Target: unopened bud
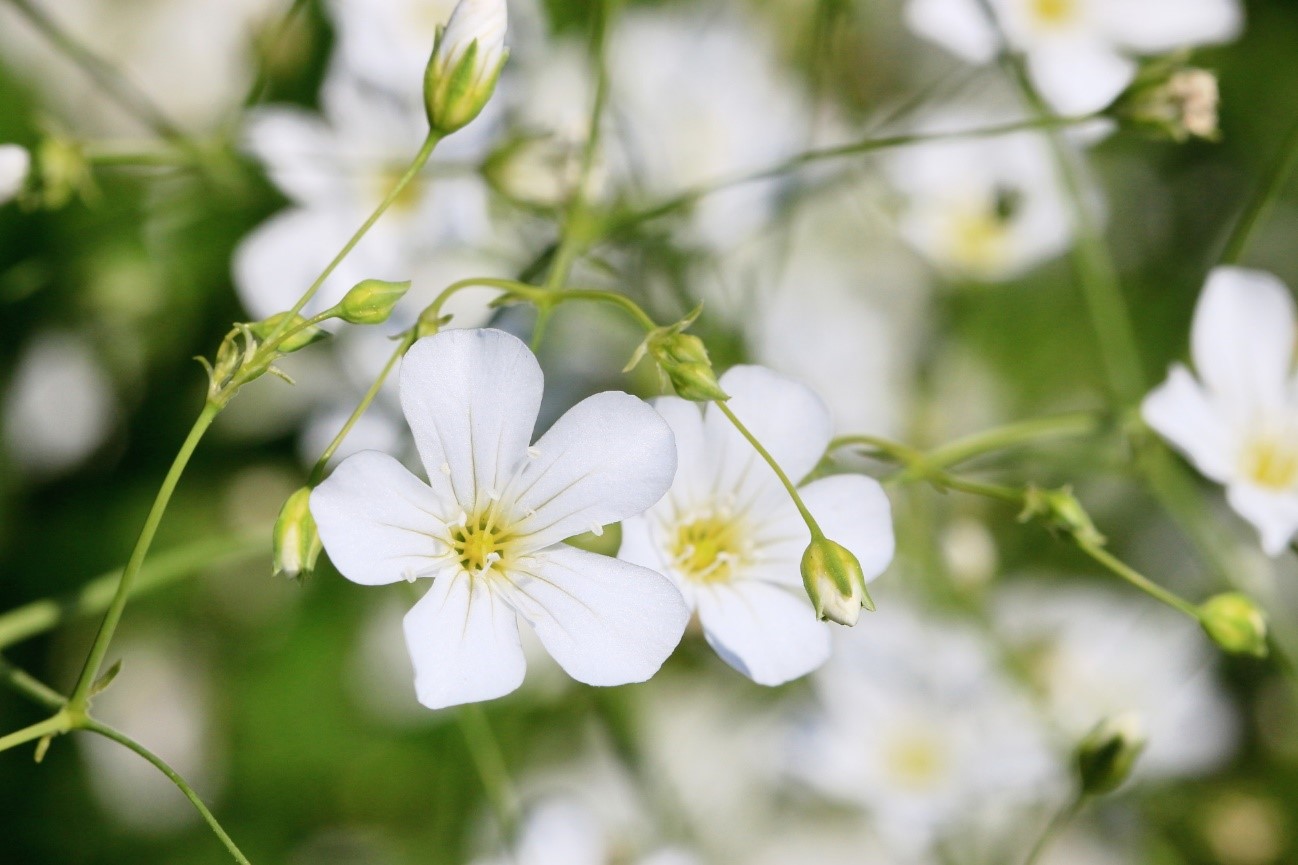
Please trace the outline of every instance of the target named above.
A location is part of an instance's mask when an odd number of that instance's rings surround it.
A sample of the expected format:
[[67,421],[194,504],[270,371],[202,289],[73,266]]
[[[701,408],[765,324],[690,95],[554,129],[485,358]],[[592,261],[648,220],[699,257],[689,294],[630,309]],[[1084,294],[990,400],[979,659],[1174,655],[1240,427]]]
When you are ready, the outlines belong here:
[[313,325],[304,326],[307,320],[296,313],[288,324],[283,324],[288,316],[289,312],[280,312],[262,321],[250,324],[250,332],[260,343],[276,333],[289,334],[279,342],[277,350],[285,354],[295,352],[329,336],[324,330]]
[[1121,119],[1178,142],[1193,137],[1215,141],[1219,134],[1218,118],[1219,90],[1217,77],[1206,69],[1178,66],[1159,68],[1135,83],[1115,106],[1114,111]]
[[309,509],[310,487],[303,487],[292,494],[285,503],[275,523],[273,534],[274,575],[302,581],[313,572],[322,547],[315,521]]
[[1104,719],[1083,738],[1076,749],[1076,765],[1080,779],[1082,792],[1087,795],[1097,796],[1113,792],[1130,777],[1136,761],[1147,743],[1140,718],[1136,713],[1127,712]]
[[1248,655],[1260,658],[1267,656],[1267,626],[1266,619],[1253,601],[1243,594],[1231,592],[1214,596],[1199,606],[1198,611],[1200,624],[1209,637],[1221,648],[1229,653]]
[[839,544],[822,536],[812,540],[804,553],[801,564],[801,573],[806,591],[819,618],[847,626],[854,626],[859,618],[861,608],[875,609],[866,589],[864,574],[856,556]]
[[411,281],[391,282],[374,279],[369,279],[356,284],[344,297],[338,305],[338,315],[342,320],[354,324],[378,324],[387,320],[396,305],[410,288]]
[[26,183],[31,165],[30,153],[23,147],[15,144],[0,144],[0,205],[3,205],[18,195]]
[[445,27],[439,31],[425,74],[424,91],[426,111],[431,128],[440,135],[447,135],[461,128],[477,117],[493,93],[500,73],[509,54],[504,44],[507,27],[506,0],[460,0]]

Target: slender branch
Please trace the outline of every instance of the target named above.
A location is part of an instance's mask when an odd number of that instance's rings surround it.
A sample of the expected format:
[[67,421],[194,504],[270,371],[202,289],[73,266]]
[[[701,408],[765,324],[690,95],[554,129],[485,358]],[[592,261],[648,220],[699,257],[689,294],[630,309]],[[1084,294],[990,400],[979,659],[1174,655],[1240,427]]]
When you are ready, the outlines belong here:
[[824,538],[824,533],[805,505],[795,486],[782,468],[769,452],[739,419],[725,401],[717,401],[712,404],[725,415],[735,427],[773,470],[788,493],[810,531],[813,540]]
[[307,6],[308,0],[291,0],[291,5],[281,18],[273,33],[268,36],[262,48],[258,53],[257,72],[241,103],[241,107],[246,110],[261,101],[269,87],[270,81],[271,63],[302,10]]
[[45,684],[3,658],[0,658],[0,681],[42,706],[56,713],[63,708],[66,701],[61,695]]
[[942,468],[953,467],[975,457],[1048,438],[1085,435],[1096,431],[1103,427],[1106,419],[1100,414],[1088,412],[1078,412],[1049,417],[1035,418],[967,436],[930,451],[926,456],[926,464]]
[[1024,865],[1036,865],[1047,848],[1058,836],[1078,815],[1087,801],[1087,797],[1079,794],[1074,797],[1052,817],[1034,844],[1025,860]]
[[518,828],[521,814],[519,799],[512,783],[503,754],[482,708],[476,704],[468,704],[460,708],[456,715],[456,719],[477,772],[506,837],[512,837]]
[[[34,601],[0,615],[0,650],[49,630],[68,620],[101,613],[109,607],[124,570],[119,568],[92,579],[81,588],[65,596]],[[244,558],[267,548],[267,540],[262,531],[253,534],[215,539],[205,539],[155,556],[141,570],[131,589],[132,597],[172,583],[202,567],[224,561]]]
[[6,751],[24,744],[51,736],[59,735],[67,732],[74,727],[72,716],[66,709],[61,709],[49,718],[4,736],[0,738],[0,752]]
[[208,400],[204,406],[167,473],[146,519],[144,526],[118,583],[117,588],[95,638],[75,687],[69,699],[69,706],[74,710],[85,709],[89,689],[97,675],[112,638],[160,523],[181,476],[198,444],[220,410],[219,404]]
[[127,735],[101,722],[88,717],[77,726],[122,745],[142,757],[166,776],[191,803],[237,863],[241,865],[251,865],[248,860],[188,782],[168,764],[147,748]]
[[1255,193],[1248,201],[1235,222],[1219,260],[1224,264],[1236,264],[1243,258],[1254,231],[1270,212],[1283,190],[1288,179],[1298,165],[1298,121],[1294,122],[1282,142],[1276,158],[1259,182]]

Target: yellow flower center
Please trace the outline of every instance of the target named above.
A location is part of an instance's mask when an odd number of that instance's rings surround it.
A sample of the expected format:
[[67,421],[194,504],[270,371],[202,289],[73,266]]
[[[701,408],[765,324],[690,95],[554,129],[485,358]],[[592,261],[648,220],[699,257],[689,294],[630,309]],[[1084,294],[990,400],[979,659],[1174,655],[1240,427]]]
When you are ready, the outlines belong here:
[[1009,228],[1016,216],[1020,205],[1020,195],[1012,189],[997,189],[989,206],[981,205],[957,212],[952,221],[950,239],[950,253],[956,264],[965,269],[976,273],[995,272],[1005,263],[1009,238]]
[[1028,0],[1030,14],[1033,20],[1039,25],[1050,27],[1056,27],[1066,24],[1075,17],[1078,11],[1078,5],[1077,0]]
[[934,788],[945,772],[948,762],[942,743],[920,731],[907,731],[895,737],[888,750],[885,762],[888,773],[901,788],[912,790],[924,790]]
[[744,532],[733,518],[709,515],[680,525],[671,548],[672,559],[678,570],[693,581],[700,583],[713,583],[728,582],[734,575],[734,566],[744,559]]
[[1245,476],[1259,486],[1269,490],[1287,490],[1298,484],[1298,436],[1288,435],[1268,435],[1257,438],[1245,451],[1243,468]]
[[494,514],[489,510],[473,519],[466,520],[464,525],[451,527],[450,538],[453,554],[462,568],[473,575],[490,569],[505,558],[508,554],[512,532],[508,527],[497,524]]

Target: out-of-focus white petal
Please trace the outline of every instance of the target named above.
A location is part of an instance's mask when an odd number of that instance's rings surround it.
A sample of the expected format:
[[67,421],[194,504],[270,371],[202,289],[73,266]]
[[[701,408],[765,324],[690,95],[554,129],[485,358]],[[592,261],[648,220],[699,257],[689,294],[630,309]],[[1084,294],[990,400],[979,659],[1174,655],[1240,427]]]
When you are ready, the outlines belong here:
[[1226,419],[1222,417],[1220,409],[1183,365],[1176,364],[1170,369],[1168,379],[1148,395],[1142,403],[1141,412],[1146,423],[1188,457],[1203,475],[1223,484],[1234,474],[1231,460],[1237,449]]
[[699,404],[676,397],[661,397],[653,401],[653,407],[662,417],[670,428],[675,440],[677,459],[676,475],[669,494],[669,499],[677,510],[687,509],[696,504],[700,498],[711,493],[713,487],[712,478],[713,466],[711,462],[704,430],[703,413]]
[[947,48],[966,60],[980,64],[990,62],[995,56],[997,44],[996,36],[983,12],[976,3],[969,0],[910,0],[904,8],[905,22],[917,34]]
[[895,544],[890,503],[880,484],[874,479],[859,475],[838,475],[814,481],[800,491],[803,501],[827,537],[845,547],[858,558],[867,582],[879,576],[892,560]]
[[660,499],[671,485],[676,471],[676,455],[672,432],[661,416],[642,400],[621,392],[604,392],[585,399],[563,415],[532,449],[530,461],[503,494],[518,516],[514,526],[532,549],[542,549],[571,536],[642,513]]
[[1137,3],[1126,0],[1108,0],[1100,5],[1100,17],[1106,33],[1116,42],[1138,53],[1159,54],[1187,46],[1219,43],[1232,40],[1239,35],[1243,24],[1243,11],[1237,0],[1141,0]]
[[336,203],[340,187],[334,162],[338,156],[338,143],[331,128],[319,115],[296,106],[272,106],[256,109],[248,118],[244,132],[244,147],[264,165],[271,180],[284,194],[301,206]]
[[1197,372],[1214,396],[1245,412],[1280,404],[1284,399],[1293,362],[1295,337],[1295,304],[1284,284],[1269,273],[1235,267],[1219,267],[1212,270],[1196,307],[1191,336],[1191,350]]
[[21,146],[12,144],[0,144],[0,205],[6,203],[22,189],[30,168],[31,161],[29,152]]
[[1130,83],[1136,71],[1136,64],[1101,41],[1089,39],[1059,39],[1045,41],[1028,52],[1027,59],[1030,75],[1041,94],[1056,111],[1065,115],[1079,115],[1097,111],[1109,105]]
[[400,376],[400,399],[429,478],[446,477],[456,501],[468,513],[477,513],[489,498],[500,495],[526,453],[542,397],[543,376],[535,357],[523,342],[501,330],[449,330],[416,342],[406,354]]
[[816,670],[830,655],[829,627],[818,621],[808,599],[799,590],[754,580],[740,580],[729,584],[721,583],[700,587],[695,594],[699,615],[707,641],[727,663],[759,684],[771,686],[782,684]]
[[309,501],[323,544],[337,570],[350,580],[367,586],[397,582],[430,567],[430,559],[445,550],[431,535],[445,526],[436,494],[389,455],[367,450],[344,460],[332,474],[314,490]]
[[522,683],[525,672],[525,661],[519,638],[516,613],[482,581],[461,572],[436,579],[431,589],[405,616],[403,625],[406,641],[415,670],[415,686],[419,703],[433,709],[496,698],[514,691]]
[[1256,527],[1260,535],[1263,549],[1269,556],[1278,556],[1287,548],[1298,529],[1298,494],[1293,491],[1273,491],[1242,483],[1231,485],[1227,491],[1228,501],[1237,512]]
[[512,585],[499,591],[532,626],[553,658],[574,678],[587,684],[605,686],[645,681],[655,673],[679,642],[690,614],[678,590],[666,577],[652,570],[563,545],[530,556],[508,573]]
[[[720,386],[730,397],[727,405],[771,455],[795,484],[805,476],[820,462],[832,434],[831,419],[827,408],[816,394],[803,384],[766,368],[757,366],[736,366],[720,378]],[[710,405],[705,412],[705,427],[718,488],[733,493],[741,507],[767,491],[783,493],[770,467],[716,406]]]

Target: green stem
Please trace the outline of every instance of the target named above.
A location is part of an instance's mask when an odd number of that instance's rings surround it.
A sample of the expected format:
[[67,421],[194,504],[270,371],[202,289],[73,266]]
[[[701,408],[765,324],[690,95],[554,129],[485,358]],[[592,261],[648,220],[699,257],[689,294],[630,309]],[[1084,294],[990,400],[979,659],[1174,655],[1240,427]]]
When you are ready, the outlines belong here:
[[1255,229],[1267,216],[1280,196],[1288,179],[1298,165],[1298,120],[1287,133],[1279,149],[1277,157],[1260,181],[1256,191],[1240,214],[1226,243],[1220,259],[1222,264],[1236,264],[1243,258]]
[[1153,582],[1097,544],[1078,538],[1077,542],[1079,549],[1115,574],[1156,599],[1184,613],[1197,621],[1200,617],[1199,608]]
[[795,486],[778,463],[760,442],[739,419],[724,400],[711,403],[723,413],[772,469],[782,483],[809,529],[813,540],[824,539],[824,533],[805,505]]
[[[37,600],[0,615],[0,650],[49,630],[67,620],[102,613],[109,607],[124,572],[122,567],[94,578],[73,593],[61,597]],[[140,571],[131,588],[132,597],[172,583],[204,566],[232,559],[241,559],[264,550],[267,542],[261,531],[250,535],[203,540],[157,555]]]
[[1024,862],[1024,865],[1036,865],[1047,848],[1058,836],[1075,818],[1080,812],[1086,803],[1087,797],[1079,794],[1055,814],[1047,824],[1041,835],[1037,839]]
[[1086,435],[1102,428],[1106,419],[1100,414],[1087,412],[1078,412],[1049,417],[1036,418],[999,427],[962,438],[928,452],[925,457],[926,465],[938,468],[949,468],[979,456],[1034,442],[1046,438]]
[[117,588],[98,631],[69,701],[69,707],[75,711],[83,710],[86,705],[88,692],[97,675],[109,645],[162,518],[183,472],[199,442],[221,409],[219,404],[209,401],[204,406],[173,462],[148,513],[144,526],[118,583]]
[[144,746],[125,734],[88,716],[77,726],[120,744],[142,757],[166,776],[192,804],[235,861],[241,865],[250,865],[249,861],[187,781],[163,760]]
[[322,480],[328,463],[359,420],[377,396],[385,382],[398,362],[413,343],[415,332],[413,328],[409,333],[401,339],[397,347],[338,433],[325,449],[311,471],[307,486],[315,487]]
[[26,672],[0,657],[0,681],[42,706],[56,713],[64,707],[65,699],[54,690]]
[[503,754],[482,708],[476,704],[469,704],[460,708],[456,715],[457,720],[473,763],[506,837],[513,837],[519,825],[521,810],[519,800],[512,783]]
[[24,744],[51,736],[60,735],[67,732],[75,726],[72,714],[65,708],[59,710],[52,716],[42,721],[4,736],[0,738],[0,752],[6,751]]
[[307,6],[308,0],[292,0],[290,7],[280,20],[273,34],[266,39],[263,49],[258,52],[257,71],[253,81],[241,102],[241,107],[245,110],[257,104],[266,93],[270,82],[270,68],[273,57],[279,50],[282,43],[300,12]]
[[614,292],[597,289],[549,288],[503,278],[476,277],[458,281],[445,288],[429,307],[429,315],[434,318],[438,316],[443,305],[457,292],[472,287],[498,288],[508,295],[541,307],[554,306],[571,301],[592,301],[613,304],[623,309],[649,332],[659,326],[640,306],[627,296]]

